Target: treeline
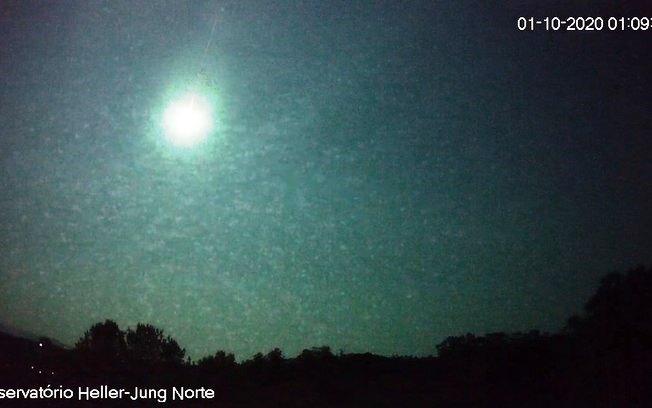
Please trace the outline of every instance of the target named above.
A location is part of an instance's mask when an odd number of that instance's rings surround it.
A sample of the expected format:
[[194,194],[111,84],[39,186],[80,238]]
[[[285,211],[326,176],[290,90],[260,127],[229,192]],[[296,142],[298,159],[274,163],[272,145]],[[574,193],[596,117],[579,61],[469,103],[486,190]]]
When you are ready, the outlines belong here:
[[97,323],[90,328],[76,344],[74,350],[93,363],[124,363],[128,361],[153,364],[183,364],[186,351],[180,347],[176,340],[168,336],[164,336],[163,330],[148,324],[138,323],[135,329],[128,328],[125,332],[112,320],[107,320],[103,323]]
[[266,353],[258,353],[246,361],[237,362],[234,355],[221,350],[194,362],[187,358],[184,349],[161,329],[144,323],[123,331],[111,320],[95,324],[81,337],[72,350],[64,350],[42,340],[36,357],[30,360],[32,381],[37,368],[47,382],[89,383],[149,384],[153,383],[205,385],[217,390],[224,405],[295,405],[299,402],[319,406],[415,406],[452,405],[549,406],[555,404],[578,406],[644,406],[652,403],[652,268],[639,267],[623,273],[613,273],[606,276],[579,316],[573,316],[559,333],[492,333],[484,335],[465,334],[448,338],[436,346],[438,357],[384,357],[371,354],[334,353],[326,346],[307,349],[294,358],[286,358],[281,350],[276,348]]

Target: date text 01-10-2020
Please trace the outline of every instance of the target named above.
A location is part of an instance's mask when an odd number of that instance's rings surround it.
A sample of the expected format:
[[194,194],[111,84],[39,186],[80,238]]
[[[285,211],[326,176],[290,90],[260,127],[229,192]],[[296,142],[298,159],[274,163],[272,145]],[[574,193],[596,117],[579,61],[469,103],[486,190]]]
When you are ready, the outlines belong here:
[[651,17],[610,17],[606,18],[602,17],[546,17],[542,18],[528,17],[519,17],[517,20],[517,27],[519,31],[533,31],[537,30],[554,31],[646,31],[652,28]]

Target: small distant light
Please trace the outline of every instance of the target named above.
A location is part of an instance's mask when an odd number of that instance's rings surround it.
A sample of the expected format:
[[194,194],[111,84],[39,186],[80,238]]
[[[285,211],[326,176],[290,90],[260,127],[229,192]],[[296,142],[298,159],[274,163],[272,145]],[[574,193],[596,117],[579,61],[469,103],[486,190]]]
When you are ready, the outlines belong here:
[[34,366],[30,366],[30,369],[33,370],[34,370]]
[[40,374],[42,374],[42,371],[40,370],[37,372]]
[[43,347],[43,343],[39,343],[39,347]]

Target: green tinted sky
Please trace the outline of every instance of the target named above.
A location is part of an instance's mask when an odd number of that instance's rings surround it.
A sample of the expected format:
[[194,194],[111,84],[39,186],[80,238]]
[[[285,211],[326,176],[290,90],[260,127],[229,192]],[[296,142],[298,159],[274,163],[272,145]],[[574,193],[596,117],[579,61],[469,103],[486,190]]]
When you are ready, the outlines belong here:
[[[244,2],[18,2],[2,3],[0,25],[0,320],[11,326],[73,343],[91,324],[109,317],[126,327],[140,321],[155,324],[171,334],[196,358],[222,348],[243,358],[278,346],[291,356],[306,347],[327,344],[336,349],[392,354],[430,354],[444,337],[471,331],[557,330],[584,303],[600,276],[614,269],[651,262],[650,70],[649,33],[524,33],[516,30],[516,16],[637,13],[633,10],[602,7],[586,10],[507,2],[495,9],[468,2]],[[189,88],[196,88],[214,100],[216,130],[205,144],[187,150],[170,147],[161,134],[160,113],[172,96]],[[218,22],[207,54],[203,54],[215,16]]]

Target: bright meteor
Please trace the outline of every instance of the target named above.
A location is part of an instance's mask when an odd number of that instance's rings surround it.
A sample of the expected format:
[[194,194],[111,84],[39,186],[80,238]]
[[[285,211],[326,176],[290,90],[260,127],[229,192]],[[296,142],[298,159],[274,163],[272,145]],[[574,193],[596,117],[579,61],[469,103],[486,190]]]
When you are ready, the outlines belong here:
[[176,100],[167,107],[163,115],[163,125],[167,139],[174,145],[180,147],[190,147],[199,143],[205,139],[211,131],[213,127],[213,120],[210,105],[207,100],[196,94],[188,94],[180,99]]

